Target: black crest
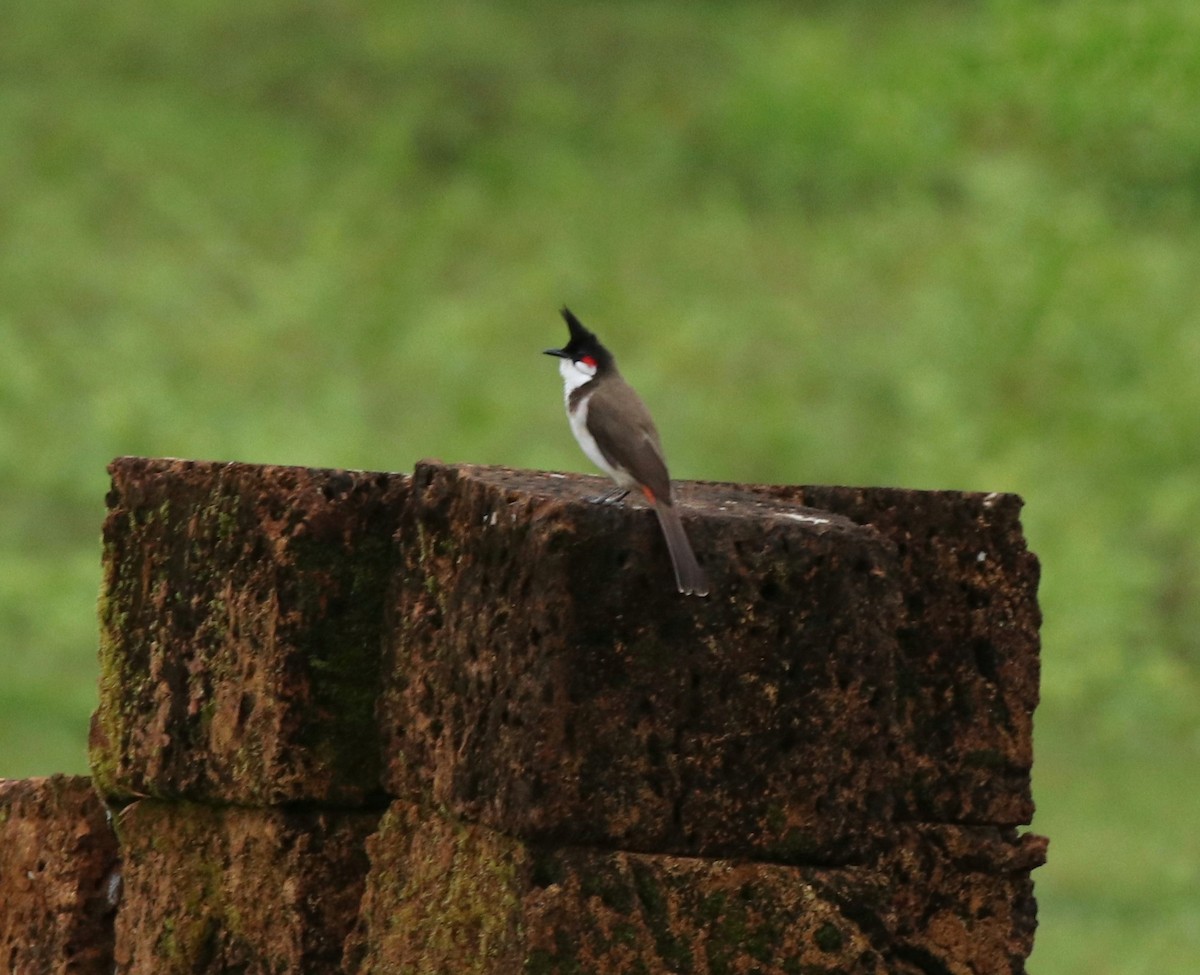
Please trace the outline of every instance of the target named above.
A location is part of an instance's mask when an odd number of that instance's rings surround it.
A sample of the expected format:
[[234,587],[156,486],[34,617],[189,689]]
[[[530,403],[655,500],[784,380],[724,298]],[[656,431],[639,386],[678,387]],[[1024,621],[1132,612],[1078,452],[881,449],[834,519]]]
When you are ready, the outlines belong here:
[[569,308],[563,307],[560,313],[568,326],[571,340],[561,349],[546,350],[547,354],[578,361],[586,357],[591,357],[601,369],[613,363],[612,357],[592,332],[585,327]]

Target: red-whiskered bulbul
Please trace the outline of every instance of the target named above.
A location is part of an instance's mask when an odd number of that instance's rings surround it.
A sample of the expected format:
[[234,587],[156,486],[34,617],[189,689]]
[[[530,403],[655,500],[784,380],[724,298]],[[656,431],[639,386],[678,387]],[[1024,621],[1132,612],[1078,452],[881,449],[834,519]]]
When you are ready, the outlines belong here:
[[624,490],[617,497],[622,497],[636,486],[654,508],[662,528],[674,568],[679,592],[687,594],[708,595],[708,581],[694,554],[673,501],[670,480],[657,431],[645,404],[619,373],[613,356],[567,307],[560,311],[570,330],[570,342],[561,349],[546,349],[545,354],[557,357],[564,382],[564,398],[572,432],[586,455]]

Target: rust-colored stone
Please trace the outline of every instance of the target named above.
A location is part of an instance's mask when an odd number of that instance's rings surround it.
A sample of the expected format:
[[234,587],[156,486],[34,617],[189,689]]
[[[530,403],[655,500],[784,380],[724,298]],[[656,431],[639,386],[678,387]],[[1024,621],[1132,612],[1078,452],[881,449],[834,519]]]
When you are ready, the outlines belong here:
[[363,812],[298,812],[279,809],[217,808],[190,803],[143,800],[123,809],[118,821],[124,865],[124,893],[116,924],[116,963],[122,975],[199,975],[234,972],[247,974],[335,972],[341,961],[344,941],[355,923],[368,865],[363,841],[377,826],[379,815]]
[[110,466],[113,481],[104,533],[104,581],[101,599],[101,701],[93,722],[91,757],[97,786],[117,800],[147,795],[257,804],[303,800],[355,805],[379,796],[380,757],[373,709],[378,690],[384,594],[397,559],[395,531],[409,486],[405,476],[358,472],[121,457]]
[[895,543],[904,598],[896,665],[898,768],[898,816],[925,822],[1014,825],[1032,821],[1031,771],[1033,758],[1032,719],[1038,701],[1040,613],[1037,602],[1039,563],[1026,546],[1018,516],[1023,503],[1017,495],[895,489],[805,486],[761,488],[772,496],[824,509],[874,528]]
[[371,864],[358,925],[347,945],[345,969],[349,975],[382,975],[393,972],[454,972],[458,975],[597,973],[757,972],[772,975],[800,972],[873,972],[903,975],[1000,973],[1022,975],[1037,922],[1029,872],[1045,860],[1045,839],[995,827],[901,826],[893,847],[871,867],[801,867],[712,858],[691,858],[532,844],[404,802],[395,802],[367,843]]
[[881,861],[890,878],[892,902],[892,971],[920,975],[933,971],[965,975],[977,973],[1021,973],[1032,949],[1037,920],[1031,871],[1045,862],[1047,839],[1033,834],[1018,835],[1012,828],[925,825],[897,827],[895,847]]
[[87,777],[55,777],[0,781],[0,970],[10,975],[109,975],[113,969],[112,919],[119,890],[116,841],[103,805]]
[[678,493],[690,536],[712,580],[707,600],[679,596],[653,512],[644,507],[588,504],[587,496],[605,490],[599,479],[507,470],[419,464],[402,533],[409,539],[395,597],[381,713],[389,763],[387,785],[395,796],[431,799],[465,818],[525,839],[687,855],[747,856],[794,863],[844,863],[863,858],[891,819],[895,631],[900,608],[891,543],[843,518],[723,487],[683,484]]
[[367,842],[372,862],[359,927],[348,945],[346,970],[353,975],[382,975],[394,972],[451,972],[462,975],[640,972],[649,975],[685,972],[756,972],[767,975],[815,972],[885,973],[887,891],[880,875],[862,868],[828,869],[529,845],[480,826],[463,824],[397,801],[381,821],[379,832]]
[[615,973],[742,972],[783,975],[799,972],[888,973],[886,932],[882,925],[883,877],[862,868],[803,868],[751,862],[566,849],[537,855],[534,866],[536,884],[523,899],[526,971]]
[[[1016,496],[875,489],[679,484],[688,533],[713,583],[707,600],[679,596],[654,513],[637,503],[589,504],[611,486],[600,478],[426,463],[407,476],[126,458],[113,464],[102,599],[102,700],[93,725],[92,758],[102,792],[121,801],[148,794],[203,803],[138,801],[121,815],[127,894],[119,916],[115,960],[123,972],[294,971],[505,973],[819,971],[1022,975],[1037,922],[1029,872],[1044,860],[1045,840],[1015,831],[1033,813],[1029,785],[1038,674],[1037,561],[1023,544]],[[399,798],[370,842],[371,875],[355,926],[375,812],[334,812],[332,807],[381,807],[385,793]]]

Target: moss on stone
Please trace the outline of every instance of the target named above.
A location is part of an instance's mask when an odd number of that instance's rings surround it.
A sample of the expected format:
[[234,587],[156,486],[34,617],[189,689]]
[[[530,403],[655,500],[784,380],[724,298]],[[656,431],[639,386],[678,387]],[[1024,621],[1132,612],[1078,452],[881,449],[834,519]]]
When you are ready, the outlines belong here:
[[125,712],[130,696],[130,684],[135,678],[128,671],[126,658],[122,650],[128,625],[128,614],[124,607],[129,605],[128,594],[118,592],[116,584],[117,573],[114,548],[110,542],[105,544],[103,554],[105,574],[97,602],[99,629],[99,702],[95,717],[101,733],[98,740],[94,739],[89,744],[89,762],[94,782],[101,793],[112,796],[119,792],[119,762],[127,736],[128,716]]
[[668,895],[664,889],[662,879],[650,865],[640,860],[634,860],[631,865],[631,874],[643,912],[645,920],[653,938],[658,955],[669,967],[670,971],[686,975],[694,970],[694,959],[690,948],[687,943],[677,938],[672,931],[672,920]]
[[580,890],[584,897],[597,897],[607,907],[624,916],[630,915],[636,906],[636,895],[627,878],[609,868],[589,871],[580,878]]
[[301,570],[295,575],[299,585],[297,610],[308,626],[305,643],[314,712],[301,743],[313,750],[320,765],[330,770],[336,784],[372,788],[381,774],[378,728],[375,715],[382,661],[384,601],[396,560],[396,551],[391,537],[363,540],[349,559],[342,545],[299,540],[292,544]]
[[821,951],[828,953],[838,951],[842,948],[845,942],[845,938],[839,927],[831,922],[826,922],[814,933],[814,942]]
[[[372,918],[387,917],[387,930],[372,930],[369,951],[379,953],[380,959],[401,957],[413,962],[415,971],[452,971],[466,975],[484,975],[503,970],[507,960],[520,957],[518,920],[522,893],[529,883],[532,865],[525,847],[517,841],[478,827],[464,825],[396,803],[381,821],[370,879],[369,899],[376,905]],[[563,970],[544,967],[551,959],[543,957],[537,962],[546,972]]]

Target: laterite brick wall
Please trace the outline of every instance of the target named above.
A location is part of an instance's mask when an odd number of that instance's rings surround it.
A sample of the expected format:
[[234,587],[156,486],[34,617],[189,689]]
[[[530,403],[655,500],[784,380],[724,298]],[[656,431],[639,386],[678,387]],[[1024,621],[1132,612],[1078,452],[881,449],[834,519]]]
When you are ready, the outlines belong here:
[[1023,973],[1037,920],[1030,871],[1044,861],[1046,840],[1019,830],[1031,820],[1032,717],[1038,692],[1037,561],[1024,544],[1014,495],[689,483],[677,486],[688,531],[713,584],[708,599],[680,597],[652,511],[589,501],[605,484],[574,475],[423,463],[408,475],[125,458],[112,464],[100,615],[101,690],[91,738],[93,777],[0,784],[0,972],[22,973],[456,973],[697,973]]

